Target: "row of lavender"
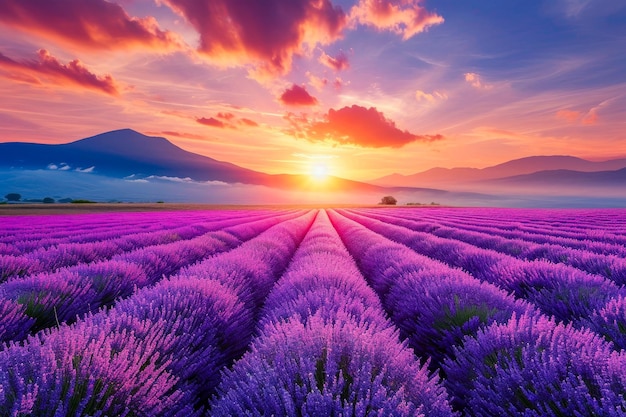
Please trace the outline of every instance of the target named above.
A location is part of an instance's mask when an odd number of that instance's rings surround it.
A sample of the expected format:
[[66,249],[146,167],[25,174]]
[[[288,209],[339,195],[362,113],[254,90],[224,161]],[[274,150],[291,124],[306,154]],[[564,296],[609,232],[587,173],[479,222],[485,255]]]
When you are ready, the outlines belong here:
[[[437,246],[441,238],[426,236],[361,215],[363,211],[339,211],[330,213],[333,223],[370,284],[376,291],[390,317],[417,355],[430,360],[431,369],[440,371],[454,408],[469,416],[505,416],[514,415],[537,416],[586,415],[626,416],[626,355],[603,338],[586,327],[562,323],[550,316],[555,303],[577,305],[561,311],[565,317],[580,317],[578,324],[584,321],[586,311],[598,315],[598,311],[592,309],[593,299],[609,300],[608,305],[620,299],[621,287],[588,274],[589,284],[582,279],[569,285],[559,274],[545,270],[533,276],[533,263],[515,276],[491,274],[492,283],[455,267],[481,264],[485,254],[467,247]],[[613,311],[618,323],[605,316],[605,324],[612,323],[614,330],[623,329],[626,317],[623,303],[620,311]],[[599,281],[606,293],[589,297]],[[417,253],[424,248],[432,249],[426,256]],[[527,290],[511,293],[511,287]],[[568,269],[565,275],[574,273]]]
[[[595,301],[609,305],[623,299],[621,285],[566,265],[561,269],[546,261],[537,276],[532,274],[534,263],[457,241],[406,229],[395,212],[333,211],[283,213],[207,234],[220,241],[219,248],[187,258],[188,268],[165,259],[161,265],[175,264],[155,285],[131,291],[111,309],[86,314],[73,325],[64,324],[4,348],[0,355],[0,415],[289,415],[454,415],[451,407],[466,415],[625,415],[626,359],[598,335],[587,330],[609,316],[592,307]],[[514,277],[497,281],[495,272],[508,263]],[[59,301],[50,299],[45,317],[51,318]],[[167,252],[156,252],[143,265],[149,267]],[[568,275],[551,287],[543,282],[560,274]],[[81,267],[87,268],[121,261],[111,259]],[[201,246],[203,241],[194,238],[185,251]],[[613,305],[615,316],[624,318],[623,306]],[[478,277],[481,261],[492,271]],[[565,290],[570,282],[582,285],[581,290]],[[72,302],[89,298],[77,292]],[[526,292],[514,291],[505,285],[522,287]],[[13,276],[6,285],[24,280]]]
[[0,354],[0,415],[31,415],[46,416],[69,415],[100,415],[187,416],[202,415],[208,398],[218,384],[221,370],[243,354],[252,335],[261,303],[285,268],[313,220],[314,212],[299,212],[286,216],[272,216],[272,226],[263,220],[241,225],[236,231],[250,238],[233,250],[207,258],[152,286],[139,290],[110,309],[87,315],[72,325],[61,324],[58,328],[38,333],[22,343],[10,343]]
[[[153,284],[165,276],[170,276],[181,268],[214,254],[231,249],[277,223],[297,215],[297,213],[255,213],[244,218],[235,215],[233,219],[228,212],[214,212],[212,216],[197,217],[195,224],[150,234],[128,235],[125,240],[119,237],[111,241],[79,244],[86,256],[77,261],[76,251],[66,251],[58,246],[45,252],[48,255],[29,263],[29,257],[4,257],[12,261],[0,265],[0,274],[8,278],[0,284],[0,341],[16,341],[40,330],[64,322],[69,322],[90,311],[96,311],[101,307],[111,305],[115,300],[126,297],[138,289]],[[12,274],[12,267],[21,263],[27,266],[25,274]],[[162,239],[163,234],[168,234],[178,230],[176,239]],[[117,250],[105,257],[103,249],[112,247]],[[55,218],[50,218],[48,224],[54,224]],[[178,216],[170,215],[163,218],[170,219]],[[43,271],[40,265],[48,265]],[[183,228],[190,233],[181,233]]]

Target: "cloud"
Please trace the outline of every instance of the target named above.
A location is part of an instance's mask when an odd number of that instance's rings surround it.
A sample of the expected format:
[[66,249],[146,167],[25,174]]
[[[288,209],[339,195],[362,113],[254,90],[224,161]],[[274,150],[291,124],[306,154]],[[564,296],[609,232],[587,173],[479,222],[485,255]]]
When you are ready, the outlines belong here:
[[201,117],[203,118],[197,118],[196,121],[201,124],[208,126],[216,127],[221,128],[225,128],[226,124],[223,122],[213,117],[207,118]]
[[480,75],[476,73],[465,73],[464,76],[466,82],[467,82],[474,87],[478,89],[489,89],[493,88],[493,85],[489,84],[485,84],[482,80]]
[[364,147],[377,148],[387,147],[398,148],[415,141],[430,142],[443,139],[442,135],[417,135],[405,130],[398,129],[394,122],[388,119],[374,107],[367,108],[356,105],[345,107],[338,110],[330,109],[324,121],[318,121],[310,122],[302,129],[301,125],[302,119],[292,118],[291,122],[299,126],[308,140],[315,141],[327,141]]
[[172,32],[160,30],[155,19],[151,17],[140,19],[129,16],[119,4],[103,0],[65,0],[61,3],[48,0],[1,0],[0,5],[0,23],[29,33],[33,33],[47,39],[51,38],[70,45],[87,49],[103,49],[107,50],[126,49],[130,47],[161,49],[181,48],[182,42],[178,36]]
[[46,169],[51,170],[67,171],[71,169],[71,168],[67,163],[63,162],[59,164],[53,163],[51,163],[47,165]]
[[350,16],[352,22],[374,27],[380,31],[387,30],[393,32],[402,36],[403,40],[407,40],[419,33],[426,31],[429,27],[440,24],[444,22],[444,18],[436,13],[427,10],[420,5],[421,0],[360,0],[358,4],[352,8]]
[[328,79],[326,78],[319,77],[307,71],[306,75],[309,80],[309,84],[314,87],[317,91],[321,91],[328,83]]
[[347,23],[347,16],[341,8],[332,4],[330,0],[276,0],[254,1],[228,0],[161,0],[190,23],[200,35],[199,51],[210,58],[211,62],[229,66],[239,66],[252,65],[251,76],[258,80],[268,80],[287,73],[291,70],[293,55],[301,55],[313,50],[314,46],[328,44],[340,38]]
[[81,173],[91,173],[95,170],[95,166],[92,166],[88,168],[76,168],[75,171]]
[[240,126],[249,127],[256,127],[260,125],[253,120],[246,118],[239,118],[232,113],[226,112],[218,112],[215,117],[205,118],[206,117],[199,118],[195,118],[197,122],[204,125],[221,128],[229,128],[236,129]]
[[[38,50],[38,59],[34,60],[16,61],[0,53],[0,69],[9,72],[9,77],[16,72],[23,77],[22,81],[34,84],[43,84],[42,79],[48,80],[48,81],[58,85],[85,88],[98,91],[106,94],[115,96],[119,95],[118,87],[111,75],[99,76],[89,71],[79,60],[73,60],[66,65],[62,63],[54,57],[45,49]],[[22,76],[28,75],[28,79]]]
[[447,100],[448,97],[446,93],[443,93],[438,91],[434,91],[431,93],[427,93],[423,91],[419,90],[417,90],[415,94],[416,100],[419,101],[423,101],[434,102],[438,100]]
[[285,105],[292,106],[313,106],[317,104],[318,100],[314,97],[309,94],[305,87],[293,84],[290,88],[286,89],[279,98],[279,101]]
[[328,55],[322,51],[322,54],[319,59],[319,62],[331,69],[338,71],[345,70],[349,68],[349,63],[347,55],[343,52],[340,52],[336,57],[332,57]]
[[561,110],[557,111],[556,116],[557,118],[565,120],[571,123],[573,123],[577,121],[581,116],[581,112],[572,110],[564,109],[565,110]]
[[598,115],[597,110],[596,108],[592,108],[583,118],[582,120],[582,124],[587,125],[594,125],[597,123],[598,119]]
[[247,118],[246,118],[241,118],[239,122],[244,125],[250,127],[256,127],[260,125],[255,121]]
[[216,117],[227,120],[228,121],[232,120],[235,117],[234,114],[227,112],[219,112]]

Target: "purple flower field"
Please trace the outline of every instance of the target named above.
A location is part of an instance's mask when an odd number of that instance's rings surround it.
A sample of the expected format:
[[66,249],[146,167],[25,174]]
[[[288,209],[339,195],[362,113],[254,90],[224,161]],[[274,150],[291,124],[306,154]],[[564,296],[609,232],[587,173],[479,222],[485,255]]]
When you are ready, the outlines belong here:
[[626,210],[576,210],[363,208],[359,209],[227,210],[0,217],[0,416],[566,416],[626,416]]

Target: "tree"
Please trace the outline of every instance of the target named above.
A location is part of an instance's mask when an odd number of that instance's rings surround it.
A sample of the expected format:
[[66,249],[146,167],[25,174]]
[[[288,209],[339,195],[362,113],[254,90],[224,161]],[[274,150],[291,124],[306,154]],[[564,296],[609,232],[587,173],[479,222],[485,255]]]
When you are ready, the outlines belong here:
[[16,193],[10,193],[4,196],[9,201],[13,201],[15,202],[20,201],[21,197],[22,197],[20,194]]
[[53,198],[49,197],[45,197],[43,200],[43,203],[46,204],[50,204],[55,203],[55,200]]
[[381,200],[379,204],[384,205],[396,205],[397,203],[397,199],[392,196],[384,196]]

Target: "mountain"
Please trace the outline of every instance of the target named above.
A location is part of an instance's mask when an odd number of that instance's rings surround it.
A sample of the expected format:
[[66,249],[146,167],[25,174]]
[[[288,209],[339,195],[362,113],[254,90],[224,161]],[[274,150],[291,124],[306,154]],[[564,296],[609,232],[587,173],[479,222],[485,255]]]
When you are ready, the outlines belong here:
[[[188,178],[195,181],[218,181],[231,184],[236,183],[267,186],[274,188],[305,191],[370,192],[383,193],[392,191],[379,186],[335,177],[330,177],[323,182],[312,181],[308,176],[283,174],[272,175],[240,167],[232,163],[224,162],[186,151],[161,137],[150,137],[130,129],[122,129],[101,134],[65,144],[51,145],[13,142],[9,143],[0,143],[0,168],[18,170],[37,170],[86,171],[101,176],[139,180],[151,177],[167,177],[180,180]],[[440,190],[422,190],[427,192]]]
[[563,169],[542,171],[530,174],[506,177],[487,181],[494,184],[506,185],[542,187],[565,187],[578,188],[586,186],[601,187],[622,187],[626,195],[626,168],[609,171],[583,172]]
[[617,159],[600,162],[596,162],[570,156],[534,156],[514,160],[482,169],[472,168],[436,168],[410,175],[392,174],[369,182],[380,186],[433,187],[444,187],[448,186],[457,187],[462,184],[474,183],[483,181],[531,174],[536,172],[562,170],[584,172],[609,171],[618,170],[626,167],[626,159]]
[[180,148],[163,138],[145,136],[129,128],[105,133],[66,144],[52,145],[25,143],[0,143],[0,166],[18,169],[43,169],[51,167],[73,169],[88,169],[93,167],[93,172],[103,175],[121,178],[132,176],[170,176],[183,178],[189,177],[199,181],[216,181],[260,184],[266,181],[267,175],[186,151]]

